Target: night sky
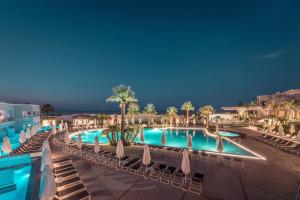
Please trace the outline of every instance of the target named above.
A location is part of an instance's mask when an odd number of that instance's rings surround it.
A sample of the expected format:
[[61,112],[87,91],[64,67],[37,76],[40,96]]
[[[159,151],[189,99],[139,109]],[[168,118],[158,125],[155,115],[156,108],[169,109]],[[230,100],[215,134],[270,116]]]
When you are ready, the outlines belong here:
[[148,102],[154,103],[158,110],[163,110],[168,106],[180,106],[183,101],[191,100],[197,108],[204,104],[211,104],[217,108],[226,105],[235,105],[240,101],[247,102],[254,100],[255,96],[300,87],[300,0],[229,1],[165,1],[85,1],[67,0],[8,1],[2,0],[0,6],[0,101],[24,103],[51,103],[60,111],[109,111],[118,109],[117,104],[106,103],[105,99],[110,95],[112,87],[121,84],[131,85],[142,107]]

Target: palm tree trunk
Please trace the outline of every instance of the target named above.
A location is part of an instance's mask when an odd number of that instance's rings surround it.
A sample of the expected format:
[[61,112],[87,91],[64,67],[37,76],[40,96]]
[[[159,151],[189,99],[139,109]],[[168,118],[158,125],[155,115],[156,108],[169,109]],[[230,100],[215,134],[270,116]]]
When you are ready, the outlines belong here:
[[190,125],[189,124],[189,110],[187,110],[186,113],[186,126]]
[[209,128],[209,116],[207,116],[206,123],[206,128]]
[[125,103],[121,103],[121,139],[124,145],[125,143],[125,131],[124,133],[125,125],[125,109],[126,105]]

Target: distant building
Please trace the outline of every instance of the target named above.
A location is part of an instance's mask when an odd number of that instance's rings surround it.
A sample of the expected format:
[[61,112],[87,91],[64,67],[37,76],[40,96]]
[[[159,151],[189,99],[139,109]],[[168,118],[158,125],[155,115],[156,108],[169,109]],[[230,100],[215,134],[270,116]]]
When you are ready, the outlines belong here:
[[27,104],[13,104],[2,102],[0,102],[0,137],[1,137],[7,133],[18,132],[24,127],[35,125],[40,123],[40,107],[39,105]]
[[214,113],[209,116],[209,121],[214,122],[216,121],[216,118],[220,118],[221,122],[220,120],[220,123],[224,122],[226,123],[228,121],[238,121],[239,117],[239,114],[235,112],[229,112],[225,113]]
[[80,115],[76,115],[72,117],[72,122],[73,126],[84,126],[93,125],[97,125],[97,120],[96,115],[89,114],[91,115],[86,114],[82,114]]
[[263,95],[257,96],[256,101],[257,99],[257,105],[262,106],[268,106],[269,104],[274,102],[274,101],[278,103],[282,103],[292,101],[297,104],[298,103],[300,103],[300,89],[292,89],[294,90],[290,90],[283,92],[278,92],[274,94],[268,95]]
[[300,89],[293,89],[295,90],[290,90],[283,92],[278,92],[274,94],[268,95],[263,95],[257,96],[256,100],[256,104],[243,106],[222,107],[223,110],[227,111],[231,111],[233,110],[239,113],[239,115],[243,115],[246,111],[250,117],[256,118],[275,117],[279,119],[284,119],[292,121],[300,121]]

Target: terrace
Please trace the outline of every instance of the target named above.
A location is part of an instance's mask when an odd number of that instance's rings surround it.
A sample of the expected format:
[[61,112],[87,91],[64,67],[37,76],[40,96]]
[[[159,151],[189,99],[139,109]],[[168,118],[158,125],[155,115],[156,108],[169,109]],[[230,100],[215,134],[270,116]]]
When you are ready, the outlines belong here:
[[[267,159],[263,161],[248,159],[244,160],[244,167],[232,164],[225,163],[222,161],[218,162],[212,158],[205,160],[199,160],[191,159],[191,167],[192,171],[199,171],[205,175],[201,199],[283,199],[293,199],[296,194],[299,177],[299,170],[297,167],[300,163],[299,159],[289,154],[277,150],[263,144],[252,138],[258,136],[252,131],[245,130],[239,131],[250,135],[242,140],[242,144],[265,156]],[[191,199],[199,199],[198,195],[180,190],[174,187],[134,175],[118,170],[113,169],[102,164],[96,164],[90,161],[63,153],[55,146],[51,145],[53,159],[64,158],[71,158],[74,164],[86,185],[87,190],[94,199]],[[180,167],[181,158],[172,156],[165,153],[151,151],[152,160],[166,163],[173,166]],[[125,154],[142,158],[143,151],[141,147],[125,147]],[[101,149],[114,152],[116,148],[109,146],[102,145]]]

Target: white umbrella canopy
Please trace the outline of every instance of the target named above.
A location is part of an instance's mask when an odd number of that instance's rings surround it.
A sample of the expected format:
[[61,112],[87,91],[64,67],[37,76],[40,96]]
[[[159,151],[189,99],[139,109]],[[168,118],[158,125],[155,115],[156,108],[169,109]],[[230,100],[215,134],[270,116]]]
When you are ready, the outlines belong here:
[[117,144],[116,151],[117,158],[121,159],[124,155],[124,147],[122,141],[123,140],[119,140]]
[[219,123],[217,118],[216,123],[216,133],[218,136],[219,132]]
[[28,139],[32,137],[31,132],[31,131],[30,127],[27,127],[26,132],[26,138]]
[[140,135],[140,139],[143,144],[144,142],[144,130],[142,128]]
[[189,134],[189,130],[186,130],[186,135],[188,138]]
[[222,138],[219,134],[216,139],[217,139],[217,151],[221,153],[222,151],[223,153],[223,149],[224,147]]
[[299,143],[300,141],[300,129],[297,134],[296,139]]
[[182,172],[185,174],[185,178],[190,172],[190,163],[188,155],[188,151],[186,150],[184,150],[182,155],[183,155],[182,157],[181,168]]
[[12,148],[9,137],[5,136],[3,140],[2,149],[1,150],[6,153],[8,154],[12,152]]
[[267,133],[269,134],[272,134],[272,128],[270,124],[268,127]]
[[284,136],[284,132],[282,124],[280,123],[278,127],[278,133],[280,136]]
[[150,163],[151,162],[151,158],[150,153],[149,146],[146,144],[144,147],[143,159],[142,162],[146,167],[146,173],[147,171],[147,167]]
[[47,165],[48,166],[52,169],[53,169],[53,164],[51,156],[51,152],[50,150],[46,148],[42,153],[41,167],[40,169],[41,173]]
[[190,134],[187,138],[187,146],[190,151],[192,148],[192,137]]
[[21,130],[19,138],[19,142],[23,144],[26,140],[26,136],[24,130]]
[[294,125],[295,124],[291,124],[290,127],[289,132],[292,134],[296,132]]
[[179,124],[179,119],[178,116],[175,120],[175,123],[177,127]]
[[36,134],[37,132],[37,127],[36,126],[32,126],[31,130],[31,134],[32,136]]
[[69,131],[65,132],[64,136],[64,140],[67,145],[70,144],[69,132],[67,132]]
[[56,126],[54,124],[52,127],[52,133],[55,134],[57,133],[56,128]]
[[139,118],[139,124],[143,123],[142,122],[142,118]]
[[65,122],[64,127],[67,132],[68,129],[68,124],[69,123]]
[[94,148],[94,152],[97,153],[100,151],[100,147],[99,140],[98,136],[95,136],[95,143]]
[[55,196],[56,190],[57,192],[57,187],[55,182],[54,175],[51,168],[48,166],[47,166],[43,169],[40,183],[40,187],[39,198],[41,200],[49,200],[54,198]]
[[33,136],[32,135],[30,129],[31,128],[27,128],[26,134],[26,138],[29,139]]
[[59,125],[59,132],[63,132],[63,123],[62,121]]
[[117,144],[116,151],[117,158],[119,159],[119,167],[121,163],[121,159],[124,155],[124,149],[123,145],[122,140],[119,140]]
[[161,143],[162,145],[166,145],[166,137],[165,132],[164,130],[162,134]]
[[77,146],[80,150],[83,144],[82,143],[82,139],[81,134],[78,134],[77,142]]
[[46,141],[48,140],[44,141],[42,148],[42,152],[46,150],[46,149],[50,150],[51,153],[51,151],[50,146],[48,141]]

